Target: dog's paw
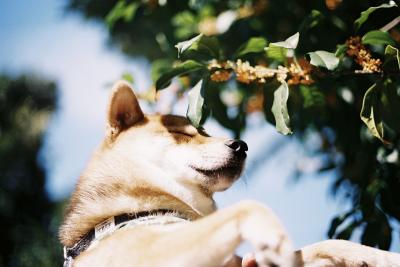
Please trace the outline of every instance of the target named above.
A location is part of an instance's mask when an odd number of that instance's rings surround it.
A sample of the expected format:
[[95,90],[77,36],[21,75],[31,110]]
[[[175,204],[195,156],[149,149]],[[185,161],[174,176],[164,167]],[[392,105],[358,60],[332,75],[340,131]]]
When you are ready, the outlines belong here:
[[257,203],[251,202],[245,202],[247,213],[244,217],[241,223],[241,227],[242,238],[252,243],[255,249],[256,260],[259,266],[264,267],[278,266],[281,267],[290,267],[295,265],[293,264],[294,258],[294,250],[288,234],[279,220],[272,211]]
[[294,267],[294,257],[293,253],[282,254],[282,253],[272,250],[268,249],[263,249],[265,250],[257,250],[255,253],[255,259],[257,263],[258,267]]
[[275,232],[271,232],[267,233],[266,228],[262,228],[264,229],[259,229],[259,231],[252,233],[248,239],[253,245],[255,249],[255,258],[257,263],[259,267],[290,267],[294,266],[294,250],[290,241],[286,234],[279,234]]
[[294,251],[292,248],[290,241],[286,240],[284,236],[275,241],[271,243],[272,239],[268,242],[260,242],[256,245],[255,258],[257,263],[259,267],[294,267]]

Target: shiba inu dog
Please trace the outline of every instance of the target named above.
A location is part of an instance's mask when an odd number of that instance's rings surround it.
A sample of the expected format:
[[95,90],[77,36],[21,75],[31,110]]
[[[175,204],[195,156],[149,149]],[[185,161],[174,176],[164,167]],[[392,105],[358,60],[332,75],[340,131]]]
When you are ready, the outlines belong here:
[[60,239],[65,248],[65,266],[150,266],[176,267],[183,266],[200,267],[223,266],[241,242],[248,241],[254,246],[255,258],[259,266],[397,266],[390,261],[393,257],[374,249],[357,246],[360,252],[368,251],[369,256],[378,255],[380,260],[390,265],[380,265],[371,258],[363,262],[346,254],[352,261],[342,260],[336,265],[328,264],[341,258],[335,252],[356,244],[337,241],[313,245],[295,253],[286,230],[271,210],[254,201],[244,201],[226,209],[217,211],[212,197],[214,192],[225,190],[240,177],[245,161],[247,146],[243,141],[209,136],[204,130],[194,128],[185,117],[169,115],[144,115],[132,90],[126,82],[117,82],[112,91],[107,116],[107,126],[105,139],[96,151],[80,178],[73,194],[60,231]]

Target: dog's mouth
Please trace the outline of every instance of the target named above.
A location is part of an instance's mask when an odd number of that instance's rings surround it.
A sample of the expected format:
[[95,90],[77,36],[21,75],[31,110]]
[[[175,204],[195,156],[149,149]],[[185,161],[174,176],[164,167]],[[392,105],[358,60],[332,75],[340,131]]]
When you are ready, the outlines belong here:
[[224,165],[211,168],[198,167],[193,165],[190,165],[191,168],[207,177],[228,177],[233,179],[234,178],[239,176],[243,168],[244,162],[244,160],[235,160]]

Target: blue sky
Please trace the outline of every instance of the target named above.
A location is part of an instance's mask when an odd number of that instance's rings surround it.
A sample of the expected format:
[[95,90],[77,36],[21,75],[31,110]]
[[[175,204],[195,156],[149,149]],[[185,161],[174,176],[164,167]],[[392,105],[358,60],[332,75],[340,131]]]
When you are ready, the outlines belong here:
[[[59,109],[52,118],[46,136],[45,144],[41,154],[41,159],[48,172],[46,187],[51,197],[57,199],[68,197],[78,177],[91,153],[102,138],[104,129],[104,117],[108,94],[107,85],[118,79],[126,70],[134,74],[136,91],[146,90],[150,85],[149,64],[142,58],[126,59],[116,51],[106,46],[107,36],[106,30],[96,23],[86,21],[75,15],[65,14],[63,8],[64,2],[53,0],[7,0],[0,2],[0,72],[16,73],[27,72],[37,73],[57,81],[60,91],[58,102]],[[230,190],[216,195],[217,204],[222,207],[244,199],[257,199],[272,208],[279,216],[287,228],[297,247],[325,239],[325,235],[330,221],[334,215],[347,209],[346,203],[336,201],[329,196],[330,174],[324,174],[317,177],[311,173],[303,177],[299,182],[295,182],[291,175],[299,164],[311,166],[315,163],[315,159],[306,160],[307,154],[302,145],[290,138],[284,137],[276,133],[272,126],[265,123],[261,117],[254,116],[243,138],[249,145],[248,169],[240,180]],[[206,128],[209,132],[219,134],[229,134],[212,121],[206,124]],[[174,110],[182,115],[185,110],[185,102]],[[257,160],[267,156],[268,160],[260,162],[257,168],[251,168]],[[398,234],[392,247],[399,247]]]

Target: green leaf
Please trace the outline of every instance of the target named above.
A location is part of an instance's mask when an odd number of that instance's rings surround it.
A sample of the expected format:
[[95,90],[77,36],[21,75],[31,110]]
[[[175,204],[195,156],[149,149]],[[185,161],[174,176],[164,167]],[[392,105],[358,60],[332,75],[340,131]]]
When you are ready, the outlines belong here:
[[380,234],[380,226],[381,226],[379,222],[369,222],[365,227],[363,233],[361,237],[361,243],[369,246],[374,247],[377,245]]
[[199,60],[206,59],[218,59],[220,56],[220,51],[218,40],[214,37],[209,37],[201,34],[187,41],[181,42],[175,46],[178,50],[178,57],[182,56],[187,59],[195,59]]
[[134,80],[133,75],[127,72],[126,72],[122,74],[121,79],[125,80],[126,81],[127,81],[132,84],[133,82],[134,84]]
[[310,64],[311,64],[315,66],[327,68],[329,70],[333,70],[337,67],[339,63],[339,59],[332,53],[325,51],[314,51],[316,52],[312,52],[308,53],[311,59]]
[[377,101],[378,97],[376,92],[377,84],[375,83],[367,90],[364,96],[363,101],[362,107],[360,115],[363,122],[365,123],[372,134],[382,140],[381,138],[383,135],[383,130],[379,125],[377,126],[375,121],[374,114],[374,105]]
[[380,249],[389,250],[392,239],[391,237],[392,229],[385,215],[381,214],[380,216],[375,216],[374,220],[368,222],[365,228],[361,237],[361,243],[368,246],[375,247],[377,244]]
[[127,22],[131,21],[134,17],[139,6],[139,3],[130,3],[130,4],[126,6],[125,11],[124,17],[123,17],[125,22]]
[[310,14],[304,20],[300,26],[300,32],[303,32],[315,27],[316,26],[321,22],[324,17],[320,11],[316,10],[312,10]]
[[384,8],[390,8],[395,6],[397,5],[387,4],[382,4],[382,5],[374,7],[371,7],[366,10],[362,12],[360,16],[354,23],[356,30],[358,30],[367,20],[370,14],[379,9]]
[[344,55],[346,52],[347,48],[348,48],[346,44],[340,44],[342,45],[337,45],[337,50],[336,48],[335,55],[336,57],[340,57]]
[[331,222],[328,232],[328,236],[329,238],[333,238],[335,234],[337,229],[347,218],[353,214],[354,214],[355,210],[354,209],[350,211],[335,217]]
[[390,45],[388,45],[385,50],[385,54],[389,59],[391,58],[396,60],[399,69],[400,71],[400,54],[398,49]]
[[177,48],[178,52],[178,57],[179,59],[180,55],[192,46],[194,42],[198,41],[203,35],[204,34],[200,34],[187,41],[180,42],[174,46]]
[[394,40],[393,40],[388,32],[384,32],[379,30],[375,30],[367,33],[362,37],[362,42],[363,44],[378,45],[390,45],[394,46],[395,44]]
[[301,97],[302,95],[303,103],[303,108],[306,109],[319,108],[324,106],[325,104],[325,97],[324,95],[318,87],[312,86],[301,85],[299,86]]
[[378,247],[383,250],[389,250],[392,242],[392,238],[391,234],[392,232],[392,228],[386,216],[384,214],[383,216],[383,220],[381,226],[381,234],[379,238]]
[[284,82],[275,90],[274,94],[274,98],[272,108],[271,110],[274,116],[277,131],[285,135],[290,134],[292,134],[292,132],[289,125],[290,124],[290,120],[287,107],[287,102],[289,95],[289,88],[286,82]]
[[350,239],[355,228],[359,226],[360,224],[361,223],[357,221],[353,221],[353,222],[340,232],[337,234],[335,238],[340,239],[348,240]]
[[400,96],[398,92],[395,83],[388,81],[384,84],[381,82],[375,84],[368,89],[364,96],[362,108],[360,115],[363,122],[365,123],[372,134],[386,144],[391,143],[399,137],[400,133]]
[[386,134],[385,138],[389,140],[395,140],[396,136],[400,136],[400,92],[398,89],[398,83],[391,81],[386,81],[383,88],[382,87],[382,92],[380,97],[380,101],[382,108],[382,114],[383,124],[385,128],[385,134]]
[[372,134],[373,135],[378,138],[383,142],[386,142],[383,138],[384,134],[384,130],[381,119],[381,113],[379,103],[379,89],[376,83],[367,90],[364,96],[363,101],[362,108],[360,114],[361,120],[365,123]]
[[287,56],[288,49],[282,47],[276,46],[270,44],[268,48],[265,49],[268,58],[281,62],[283,62],[286,60]]
[[270,46],[276,46],[285,48],[290,49],[296,49],[297,45],[298,45],[299,37],[300,35],[298,31],[297,33],[296,33],[288,38],[284,41],[273,43],[270,44]]
[[173,63],[170,59],[157,59],[152,62],[151,69],[151,76],[152,80],[154,83],[160,78],[162,74],[170,70]]
[[185,74],[199,70],[206,69],[205,65],[193,60],[187,60],[170,70],[161,75],[161,76],[156,82],[156,90],[160,90],[168,86],[173,78],[176,76],[180,76]]
[[251,53],[258,53],[263,52],[266,46],[267,46],[267,42],[265,38],[259,37],[254,37],[252,38],[251,38],[245,43],[235,52],[235,57],[237,58],[245,55]]
[[202,121],[203,121],[205,92],[206,86],[206,81],[203,80],[205,79],[201,79],[188,93],[188,97],[189,101],[186,116],[194,127],[198,128],[201,127]]
[[117,21],[123,18],[125,22],[131,21],[135,15],[140,3],[135,2],[128,4],[123,0],[119,0],[109,12],[106,16],[105,19],[107,25],[111,28],[112,28]]
[[183,39],[187,38],[191,36],[198,31],[197,30],[198,21],[194,14],[193,14],[188,10],[184,10],[184,11],[177,13],[172,19],[172,25],[176,28],[175,33],[174,31],[175,35],[178,39]]

